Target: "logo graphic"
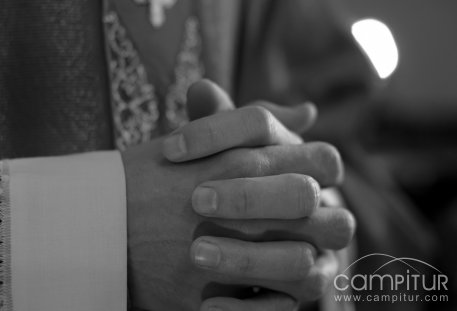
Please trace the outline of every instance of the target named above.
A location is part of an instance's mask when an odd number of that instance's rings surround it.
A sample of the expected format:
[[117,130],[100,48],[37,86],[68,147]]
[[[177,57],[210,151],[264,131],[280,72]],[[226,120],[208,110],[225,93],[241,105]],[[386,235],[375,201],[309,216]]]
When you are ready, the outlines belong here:
[[[393,303],[404,302],[444,302],[448,301],[448,297],[447,293],[448,287],[448,277],[437,268],[430,264],[418,259],[406,257],[402,257],[398,258],[390,255],[379,253],[374,253],[362,257],[358,259],[351,264],[343,271],[335,277],[333,286],[336,288],[335,300],[345,302],[351,301],[370,302],[389,302]],[[358,273],[354,275],[354,268],[358,267]],[[370,273],[360,273],[361,269],[366,270]]]

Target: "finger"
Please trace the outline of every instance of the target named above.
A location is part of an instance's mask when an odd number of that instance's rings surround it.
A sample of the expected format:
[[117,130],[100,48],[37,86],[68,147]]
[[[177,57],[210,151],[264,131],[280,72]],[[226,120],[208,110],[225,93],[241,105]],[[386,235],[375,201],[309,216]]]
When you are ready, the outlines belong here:
[[200,311],[293,311],[297,310],[297,302],[291,297],[283,293],[270,292],[248,299],[238,299],[226,297],[216,297],[205,300],[201,306]]
[[191,247],[191,259],[196,266],[206,270],[209,270],[217,274],[221,274],[242,280],[251,280],[290,281],[302,279],[308,272],[311,267],[314,263],[314,258],[316,251],[310,244],[303,242],[274,242],[256,243],[226,238],[203,236],[194,241]]
[[227,180],[205,182],[195,189],[192,198],[192,205],[195,211],[203,216],[232,219],[299,219],[313,214],[319,203],[319,198],[320,188],[317,182],[312,178],[308,176],[296,174],[285,174],[283,175],[271,176],[255,178],[242,178]]
[[205,157],[219,152],[237,147],[255,147],[268,145],[287,144],[299,144],[303,142],[300,137],[286,129],[269,111],[261,107],[245,107],[235,110],[217,114],[194,121],[173,132],[170,136],[165,139],[163,145],[163,155],[169,160],[175,162],[181,162]]
[[225,152],[213,158],[211,164],[214,168],[211,178],[206,178],[203,182],[209,179],[214,180],[253,177],[258,177],[294,173],[301,174],[313,177],[322,187],[327,187],[334,186],[342,182],[344,175],[344,169],[340,154],[336,148],[329,144],[320,142],[312,142],[307,144],[297,145],[267,146],[268,147],[249,149],[236,149]]
[[313,245],[319,249],[325,249],[338,250],[347,247],[355,235],[356,223],[354,217],[347,209],[333,207],[331,208],[319,208],[310,216],[302,219],[294,220],[256,220],[236,221],[214,220],[213,222],[216,226],[208,227],[205,234],[212,235],[225,236],[229,235],[233,238],[242,240],[259,242],[284,240],[289,241],[305,241]]
[[319,253],[314,263],[303,278],[295,282],[278,282],[267,284],[261,287],[289,294],[304,306],[306,302],[311,302],[317,300],[327,293],[334,279],[338,272],[339,266],[338,258],[334,252],[325,250]]
[[[195,120],[221,112],[228,111],[236,109],[235,105],[228,94],[219,86],[215,83],[207,79],[203,79],[193,84],[189,89],[187,95],[187,109],[190,120]],[[314,104],[309,102],[291,107],[281,106],[265,101],[256,101],[249,104],[249,106],[258,106],[263,107],[268,110],[282,123],[290,130],[297,133],[302,133],[311,127],[315,122],[317,118],[317,110]]]
[[296,133],[302,134],[307,130],[313,126],[317,118],[318,113],[315,105],[309,102],[295,106],[290,107],[277,105],[266,101],[257,101],[248,105],[259,106],[263,107],[268,110],[283,124],[290,130]]
[[333,281],[338,272],[339,264],[335,252],[331,251],[322,251],[317,258],[315,264],[311,268],[307,276],[303,279],[302,284],[303,288],[300,290],[299,295],[302,295],[301,299],[308,301],[316,300],[320,298],[327,292]]
[[[334,207],[330,208],[318,208],[314,214],[307,218],[300,221],[294,221],[294,223],[287,223],[283,222],[281,225],[277,224],[276,228],[278,231],[282,229],[283,233],[290,232],[283,235],[286,236],[291,240],[306,241],[313,244],[320,249],[325,249],[338,250],[347,247],[354,237],[356,226],[355,218],[347,209],[341,208]],[[270,224],[274,228],[274,224]],[[269,224],[263,224],[266,226]]]
[[317,180],[321,186],[334,186],[342,182],[344,174],[343,163],[340,155],[337,149],[333,146],[327,143],[319,142],[315,142],[304,145],[272,146],[263,148],[259,152],[264,153],[267,163],[270,175],[274,175],[294,172],[306,175],[311,176]]
[[[203,79],[193,84],[189,89],[187,95],[187,105],[188,115],[190,120],[195,120],[221,112],[237,109],[236,108],[228,93],[215,83],[207,79]],[[317,118],[317,110],[314,104],[309,102],[291,107],[277,105],[270,102],[260,100],[251,103],[247,106],[259,106],[268,110],[282,123],[290,130],[297,133],[302,133],[311,127],[315,122]]]
[[195,120],[221,112],[225,111],[234,110],[235,106],[227,93],[223,89],[213,82],[207,79],[203,79],[193,84],[189,89],[187,93],[187,109],[190,120]]

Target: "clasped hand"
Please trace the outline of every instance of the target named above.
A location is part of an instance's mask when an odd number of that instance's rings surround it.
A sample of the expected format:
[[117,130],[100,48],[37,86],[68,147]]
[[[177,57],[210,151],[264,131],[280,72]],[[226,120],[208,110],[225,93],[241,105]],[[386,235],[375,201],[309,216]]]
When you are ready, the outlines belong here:
[[[123,153],[127,181],[129,289],[134,306],[148,310],[221,310],[225,311],[246,310],[292,310],[300,303],[314,300],[321,296],[333,280],[338,268],[338,262],[333,251],[346,247],[354,234],[354,218],[345,208],[320,206],[320,187],[331,187],[341,181],[343,172],[340,156],[335,148],[326,143],[315,142],[305,143],[293,132],[309,126],[313,119],[313,110],[308,106],[285,108],[265,103],[232,110],[230,99],[217,87],[206,80],[194,86],[188,94],[188,105],[212,106],[225,111],[194,120],[166,137],[130,149]],[[237,295],[253,287],[262,288],[258,296],[242,299]]]

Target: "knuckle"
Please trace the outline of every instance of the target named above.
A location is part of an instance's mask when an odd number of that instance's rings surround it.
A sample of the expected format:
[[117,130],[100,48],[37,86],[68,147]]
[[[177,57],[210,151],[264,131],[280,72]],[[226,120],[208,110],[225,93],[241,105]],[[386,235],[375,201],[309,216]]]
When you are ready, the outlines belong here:
[[239,217],[244,217],[248,216],[250,208],[251,202],[251,195],[249,190],[247,186],[246,185],[242,185],[241,190],[241,196],[240,200],[237,201],[237,204],[235,204],[236,212]]
[[[201,129],[198,133],[204,133],[206,137],[207,145],[208,148],[216,147],[220,145],[219,132],[217,126],[209,119],[202,119],[201,122]],[[197,134],[196,137],[198,137]]]
[[243,164],[244,168],[243,170],[248,176],[245,177],[254,177],[265,176],[269,172],[271,167],[271,163],[269,157],[263,152],[259,149],[250,149],[247,155],[244,159]]
[[277,122],[274,116],[270,111],[263,107],[259,106],[254,106],[245,109],[249,109],[249,115],[248,121],[252,124],[257,128],[260,135],[266,142],[264,143],[272,143],[275,138],[277,130],[277,125],[276,127]]
[[296,274],[298,279],[301,280],[306,279],[309,273],[309,271],[311,267],[314,263],[314,256],[312,250],[311,250],[309,245],[304,244],[304,245],[299,246],[298,253],[299,254],[298,258],[299,258],[293,268],[295,270],[294,274]]
[[324,183],[329,184],[336,184],[341,183],[343,178],[344,172],[343,165],[340,154],[336,147],[330,144],[323,142],[314,143],[313,161],[323,170]]
[[237,260],[235,265],[237,270],[242,274],[247,274],[249,275],[253,273],[256,269],[257,264],[256,263],[254,259],[249,255],[243,255]]
[[266,176],[271,170],[273,164],[266,152],[261,149],[244,149],[237,149],[231,150],[222,154],[220,159],[222,163],[224,163],[223,167],[219,167],[219,170],[223,172],[218,174],[217,177],[222,178],[245,178]]
[[306,217],[310,215],[317,209],[320,197],[320,189],[319,185],[312,177],[300,175],[295,175],[294,177],[296,180],[296,186],[298,198],[297,200],[299,205],[300,211],[300,217]]
[[255,167],[255,170],[256,176],[264,176],[270,174],[268,173],[272,171],[272,163],[269,157],[265,154],[261,152],[257,152],[257,159]]
[[347,247],[351,241],[355,233],[356,227],[356,221],[352,213],[346,209],[342,208],[336,208],[338,211],[334,219],[334,223],[332,227],[336,229],[334,231],[338,233],[337,237],[333,246],[334,249],[341,249]]

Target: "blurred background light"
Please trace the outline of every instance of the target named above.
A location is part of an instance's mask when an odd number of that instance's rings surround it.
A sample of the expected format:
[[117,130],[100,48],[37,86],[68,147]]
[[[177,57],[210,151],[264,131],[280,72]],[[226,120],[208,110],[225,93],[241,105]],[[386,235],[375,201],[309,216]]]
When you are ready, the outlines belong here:
[[383,79],[388,78],[393,73],[397,67],[399,58],[398,49],[391,31],[385,24],[378,20],[374,19],[364,19],[359,21],[358,21],[352,25],[352,34],[356,40],[365,51],[379,75]]

